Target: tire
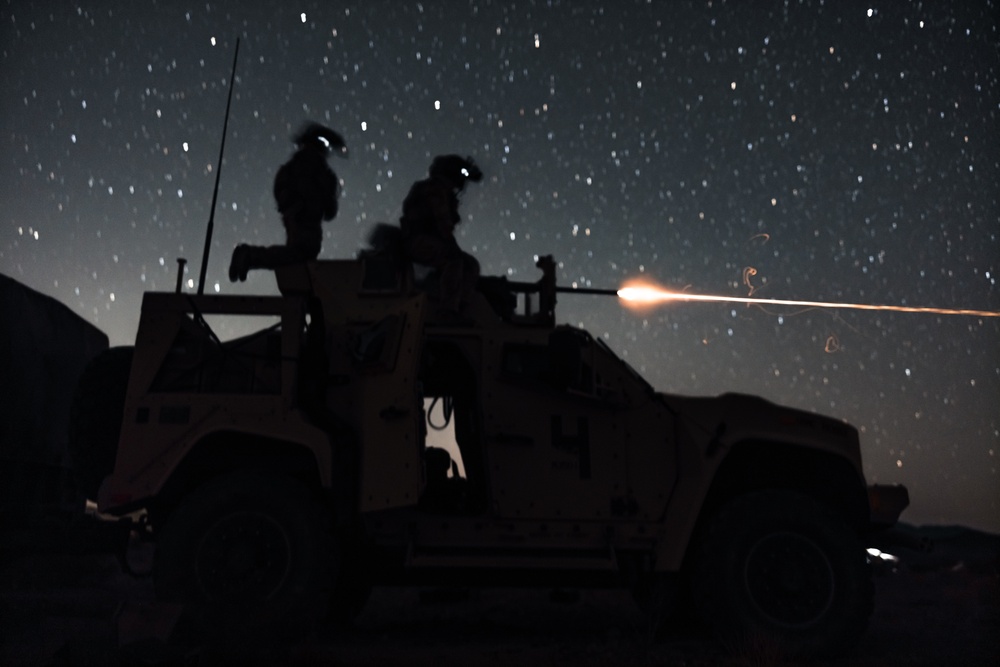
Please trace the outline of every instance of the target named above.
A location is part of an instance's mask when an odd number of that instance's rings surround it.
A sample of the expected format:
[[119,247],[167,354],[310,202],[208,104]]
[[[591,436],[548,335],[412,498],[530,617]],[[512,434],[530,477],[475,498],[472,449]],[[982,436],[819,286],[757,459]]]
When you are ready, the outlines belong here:
[[873,608],[874,591],[871,570],[865,551],[857,536],[838,515],[806,496],[795,492],[774,490],[752,493],[732,501],[717,513],[700,542],[697,561],[693,566],[693,586],[699,611],[732,651],[797,656],[826,656],[841,653],[852,647],[865,629]]
[[79,492],[89,499],[95,500],[102,480],[113,471],[124,410],[125,399],[134,352],[134,347],[113,347],[98,354],[85,367],[75,390],[70,412],[70,427],[68,441],[68,449],[74,478]]
[[157,538],[152,579],[158,599],[183,604],[186,618],[196,634],[223,640],[255,643],[288,640],[307,635],[323,616],[339,561],[331,537],[332,522],[324,506],[300,482],[284,476],[249,470],[230,473],[206,483],[187,497],[167,519]]

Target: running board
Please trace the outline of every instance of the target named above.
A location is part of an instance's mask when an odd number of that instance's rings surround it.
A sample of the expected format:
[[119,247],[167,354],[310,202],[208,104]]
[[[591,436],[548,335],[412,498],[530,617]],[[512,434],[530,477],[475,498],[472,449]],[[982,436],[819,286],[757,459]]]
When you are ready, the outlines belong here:
[[412,549],[408,551],[405,561],[405,568],[469,568],[482,569],[541,570],[618,571],[618,564],[613,553],[600,551],[556,550],[488,550],[466,549]]

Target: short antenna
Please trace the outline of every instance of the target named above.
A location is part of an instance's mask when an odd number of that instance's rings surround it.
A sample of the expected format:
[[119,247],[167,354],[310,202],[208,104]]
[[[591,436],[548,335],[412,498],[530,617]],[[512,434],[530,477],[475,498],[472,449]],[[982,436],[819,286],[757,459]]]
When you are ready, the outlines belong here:
[[226,111],[218,163],[209,219],[207,227],[205,242],[200,271],[198,291],[199,296],[203,294],[211,243],[214,227],[214,221],[224,148],[226,139],[231,102],[240,43],[240,38],[237,38],[230,80]]

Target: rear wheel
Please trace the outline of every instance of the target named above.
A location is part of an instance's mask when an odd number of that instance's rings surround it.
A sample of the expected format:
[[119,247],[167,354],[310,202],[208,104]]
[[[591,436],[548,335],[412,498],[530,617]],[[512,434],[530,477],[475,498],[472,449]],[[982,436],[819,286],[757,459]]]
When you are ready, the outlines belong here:
[[769,650],[786,655],[828,655],[850,649],[866,627],[873,605],[874,592],[867,555],[856,535],[839,516],[804,495],[786,491],[766,491],[746,495],[725,505],[712,521],[701,542],[693,580],[696,599],[702,614],[734,650]]
[[323,505],[298,480],[257,471],[238,471],[210,481],[192,493],[169,517],[157,540],[153,576],[158,598],[183,604],[188,618],[199,630],[228,639],[253,640],[289,639],[307,634],[322,617],[338,562],[330,533],[331,523]]

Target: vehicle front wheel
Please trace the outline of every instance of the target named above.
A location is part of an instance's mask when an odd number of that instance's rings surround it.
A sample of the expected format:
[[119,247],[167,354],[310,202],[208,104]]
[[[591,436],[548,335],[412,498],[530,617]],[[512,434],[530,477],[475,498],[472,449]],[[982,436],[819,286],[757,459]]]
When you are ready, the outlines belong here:
[[304,485],[288,477],[254,471],[237,471],[218,478],[195,490],[168,518],[156,541],[153,575],[157,596],[162,600],[183,603],[186,616],[195,628],[211,636],[233,640],[266,640],[291,638],[308,634],[323,614],[337,566],[328,512]]
[[866,553],[856,534],[838,515],[803,494],[776,490],[747,494],[727,504],[715,515],[701,541],[693,571],[693,585],[700,612],[734,651],[766,650],[785,655],[827,655],[840,653],[852,647],[866,627],[873,607],[874,589]]

